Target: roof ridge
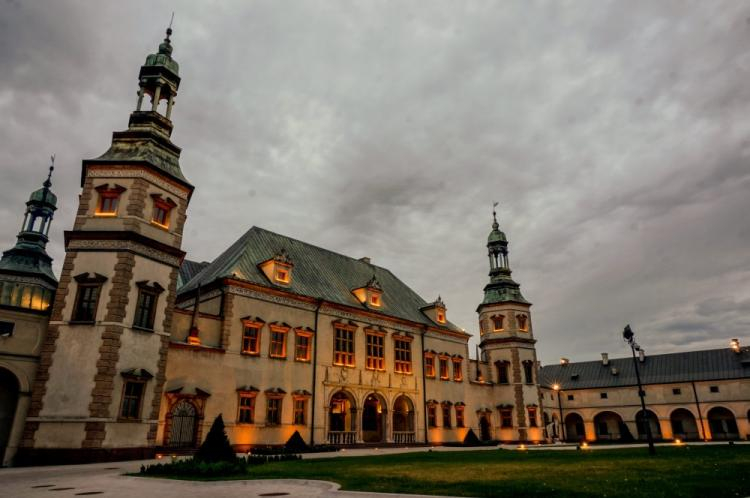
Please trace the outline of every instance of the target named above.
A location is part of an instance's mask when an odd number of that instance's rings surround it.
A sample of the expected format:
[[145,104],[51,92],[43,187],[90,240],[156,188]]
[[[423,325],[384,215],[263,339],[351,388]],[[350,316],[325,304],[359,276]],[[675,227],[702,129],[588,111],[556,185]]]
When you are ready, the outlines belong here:
[[254,225],[248,231],[255,229],[269,233],[311,247],[327,252],[354,262],[357,262],[365,264],[369,266],[375,267],[393,274],[391,271],[386,268],[372,263],[368,263],[360,259],[349,256],[311,243],[270,230]]
[[[668,352],[670,353],[647,354],[645,358],[653,358],[686,354],[707,352],[733,350],[732,348],[728,348],[715,348],[684,351]],[[572,365],[581,364],[602,363],[601,359],[596,360],[574,361],[567,364],[566,368]],[[608,359],[609,362],[620,360],[632,360],[632,356],[623,356],[625,357],[611,358]],[[556,363],[552,363],[547,365],[542,365],[542,368],[549,367],[556,367],[561,366]]]

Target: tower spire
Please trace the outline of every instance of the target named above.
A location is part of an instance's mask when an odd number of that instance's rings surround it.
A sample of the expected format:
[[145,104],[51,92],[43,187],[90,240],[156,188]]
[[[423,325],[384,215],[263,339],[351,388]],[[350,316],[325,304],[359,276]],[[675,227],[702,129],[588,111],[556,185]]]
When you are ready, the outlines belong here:
[[499,204],[496,200],[493,204],[493,218],[492,229],[488,237],[487,245],[490,268],[489,275],[491,280],[485,287],[485,297],[482,304],[498,303],[508,301],[527,302],[520,293],[520,285],[511,278],[511,272],[509,262],[508,240],[504,232],[500,230],[496,209]]

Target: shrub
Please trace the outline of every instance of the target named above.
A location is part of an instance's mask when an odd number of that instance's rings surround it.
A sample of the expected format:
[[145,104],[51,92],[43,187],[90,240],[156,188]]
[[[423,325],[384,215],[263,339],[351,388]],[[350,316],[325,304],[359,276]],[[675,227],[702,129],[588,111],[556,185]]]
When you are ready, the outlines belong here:
[[206,438],[195,456],[195,460],[208,463],[227,462],[231,463],[237,460],[235,452],[230,443],[225,430],[222,416],[220,413],[214,421]]

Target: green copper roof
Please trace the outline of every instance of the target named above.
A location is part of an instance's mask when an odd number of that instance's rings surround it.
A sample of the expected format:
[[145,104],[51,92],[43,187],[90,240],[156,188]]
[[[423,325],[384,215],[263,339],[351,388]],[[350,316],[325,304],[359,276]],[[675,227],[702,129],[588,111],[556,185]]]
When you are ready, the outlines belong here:
[[499,242],[507,242],[507,240],[506,236],[503,232],[498,229],[493,229],[490,233],[488,237],[488,243]]
[[57,205],[57,198],[55,194],[45,187],[43,187],[33,192],[29,198],[29,202],[42,203],[46,203],[53,207]]
[[[258,265],[272,258],[282,249],[286,251],[293,265],[291,285],[278,287],[299,295],[323,299],[329,302],[360,308],[366,307],[353,296],[352,290],[366,286],[374,277],[382,288],[382,308],[368,308],[377,313],[439,327],[419,310],[429,304],[387,269],[253,226],[228,249],[191,279],[188,283],[178,290],[178,294],[183,294],[197,288],[199,284],[204,286],[218,279],[230,277],[269,287],[277,287],[270,283]],[[455,325],[448,323],[443,328],[459,331]]]

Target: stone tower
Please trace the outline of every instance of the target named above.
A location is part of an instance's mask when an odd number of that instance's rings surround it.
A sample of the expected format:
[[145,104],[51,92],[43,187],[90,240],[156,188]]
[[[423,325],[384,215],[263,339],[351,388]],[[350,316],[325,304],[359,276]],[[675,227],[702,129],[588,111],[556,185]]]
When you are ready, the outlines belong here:
[[520,285],[511,278],[508,254],[508,240],[500,228],[493,210],[493,223],[487,244],[490,266],[490,282],[484,287],[484,299],[477,309],[480,325],[480,346],[483,358],[490,364],[493,372],[491,380],[496,386],[498,408],[512,410],[514,434],[518,441],[530,440],[529,430],[539,430],[532,439],[537,440],[542,431],[535,345],[530,311],[531,303],[524,298],[520,291]]
[[171,114],[180,79],[168,31],[156,54],[149,54],[140,70],[137,102],[126,131],[114,132],[110,149],[99,157],[82,162],[82,192],[73,230],[65,232],[66,255],[42,352],[18,459],[37,463],[86,461],[149,456],[154,449],[163,387],[178,270],[184,255],[181,244],[187,208],[193,189],[181,172],[179,161],[180,149],[171,142]]
[[27,202],[24,219],[14,247],[4,252],[0,261],[0,464],[5,465],[11,464],[20,440],[30,400],[30,392],[38,364],[42,341],[46,332],[52,300],[57,286],[57,280],[51,268],[51,259],[46,250],[50,226],[56,206],[56,197],[50,189],[53,166],[43,187],[33,192]]

